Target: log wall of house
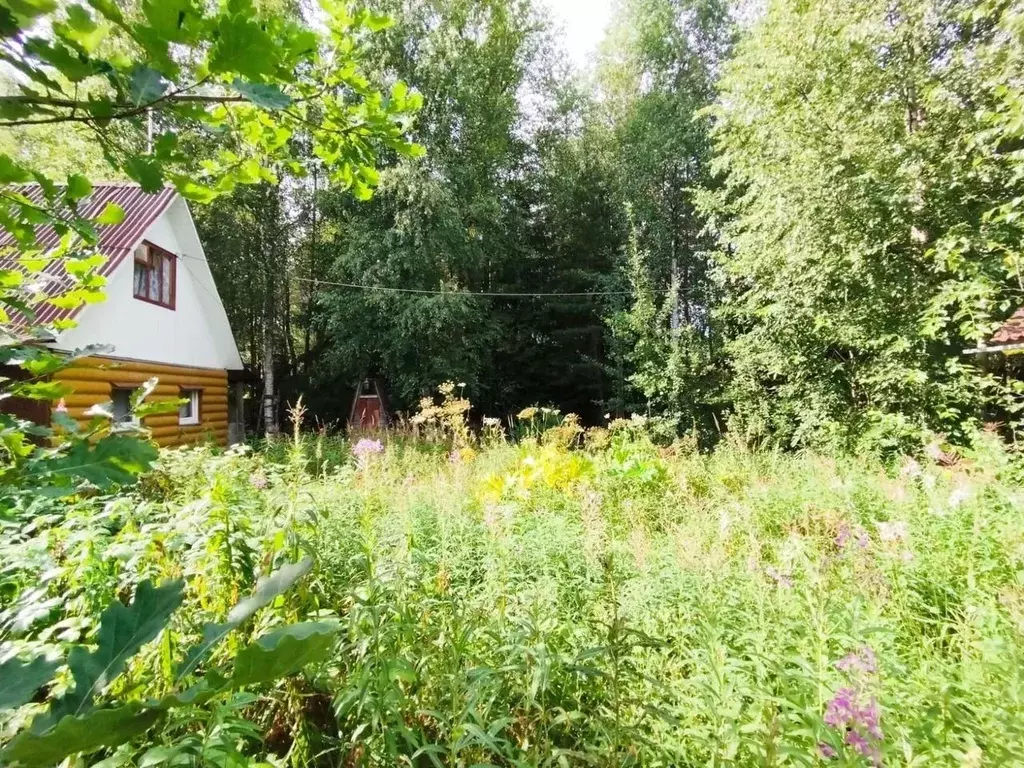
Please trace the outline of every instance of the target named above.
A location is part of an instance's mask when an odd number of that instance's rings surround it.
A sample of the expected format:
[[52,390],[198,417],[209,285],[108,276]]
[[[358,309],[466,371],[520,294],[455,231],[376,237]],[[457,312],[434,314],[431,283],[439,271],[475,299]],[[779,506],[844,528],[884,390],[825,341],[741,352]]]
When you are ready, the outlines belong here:
[[137,388],[152,377],[158,377],[159,384],[146,402],[179,399],[183,390],[200,389],[199,424],[181,426],[177,412],[147,417],[142,422],[149,429],[155,442],[164,447],[187,445],[212,439],[223,446],[228,442],[228,383],[226,370],[187,367],[103,357],[89,357],[75,361],[72,366],[55,374],[54,379],[68,385],[73,392],[63,399],[69,416],[84,425],[90,421],[85,412],[92,406],[110,402],[113,389]]

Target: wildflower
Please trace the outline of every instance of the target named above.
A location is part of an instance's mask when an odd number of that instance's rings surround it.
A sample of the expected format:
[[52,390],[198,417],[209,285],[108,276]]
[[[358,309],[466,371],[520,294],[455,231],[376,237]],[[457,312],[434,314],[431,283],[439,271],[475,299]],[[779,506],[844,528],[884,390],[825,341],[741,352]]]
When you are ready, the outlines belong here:
[[830,727],[843,732],[845,743],[862,755],[871,758],[874,765],[881,765],[881,754],[877,744],[884,738],[880,722],[880,714],[877,701],[872,697],[866,705],[861,704],[856,689],[849,687],[845,687],[838,690],[827,705],[823,720]]
[[829,745],[823,742],[819,742],[818,749],[820,756],[824,759],[831,759],[836,757],[837,753],[835,749]]
[[851,540],[861,549],[866,549],[870,542],[870,538],[865,529],[860,526],[851,527],[847,524],[843,522],[835,539],[836,546],[840,549],[845,549]]
[[482,421],[485,427],[494,428],[499,427],[501,423],[501,419],[494,417],[490,417],[484,416]]
[[539,410],[535,407],[527,407],[522,410],[518,413],[517,418],[524,420],[532,420],[537,414]]
[[872,674],[876,672],[877,668],[877,659],[872,649],[868,645],[863,647],[849,654],[835,664],[836,668],[845,672],[853,672],[861,674]]
[[263,490],[267,487],[268,483],[266,476],[259,472],[255,472],[250,475],[249,480],[251,486],[258,490]]
[[64,398],[60,398],[54,410],[59,413],[64,413],[66,414],[68,410]]
[[372,455],[378,454],[383,452],[384,448],[382,444],[379,440],[372,440],[365,438],[358,441],[351,451],[358,459],[362,460]]
[[856,705],[856,691],[851,688],[841,688],[827,704],[824,719],[825,724],[831,727],[839,729],[843,728],[851,721],[855,719]]
[[903,521],[897,521],[895,522],[878,522],[876,525],[880,537],[883,542],[903,542],[908,538],[909,532],[909,528],[907,523]]
[[955,508],[965,501],[970,498],[970,490],[966,486],[960,485],[950,494],[948,501],[948,506],[951,508]]

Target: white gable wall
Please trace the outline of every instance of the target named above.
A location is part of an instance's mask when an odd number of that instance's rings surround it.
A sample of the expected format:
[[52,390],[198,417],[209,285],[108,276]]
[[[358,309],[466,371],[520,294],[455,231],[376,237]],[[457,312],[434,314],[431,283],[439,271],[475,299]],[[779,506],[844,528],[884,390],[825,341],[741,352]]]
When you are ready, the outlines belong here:
[[176,267],[176,305],[174,311],[133,297],[134,259],[129,254],[108,278],[105,302],[84,307],[78,316],[78,326],[59,335],[56,345],[59,349],[71,350],[91,344],[112,345],[111,356],[176,365],[222,369],[242,369],[242,363],[186,203],[178,196],[141,238],[178,256]]

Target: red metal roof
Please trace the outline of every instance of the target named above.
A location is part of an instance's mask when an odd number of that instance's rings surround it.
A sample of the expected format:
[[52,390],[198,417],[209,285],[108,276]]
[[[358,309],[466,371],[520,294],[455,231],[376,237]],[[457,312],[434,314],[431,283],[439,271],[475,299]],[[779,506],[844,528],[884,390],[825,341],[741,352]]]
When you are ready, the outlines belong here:
[[987,342],[987,346],[997,346],[1019,344],[1024,343],[1024,307],[1021,307],[1005,322]]
[[[87,218],[95,218],[111,202],[120,206],[125,212],[124,220],[118,225],[97,225],[98,251],[108,259],[98,273],[108,277],[129,253],[153,222],[166,210],[177,194],[173,188],[164,188],[155,193],[144,192],[138,184],[126,182],[95,183],[91,194],[78,203],[78,215]],[[62,260],[53,260],[39,274],[42,291],[46,296],[55,296],[67,289],[67,275]],[[43,301],[36,306],[36,322],[46,324],[76,316],[81,307],[72,310],[62,309]],[[17,246],[17,241],[7,232],[0,229],[0,268],[13,269],[19,266],[15,256],[3,253]],[[51,226],[39,226],[37,230],[37,246],[43,250],[59,246],[60,236]],[[34,202],[44,202],[41,186],[34,185],[18,185],[17,190]],[[24,317],[11,317],[14,323],[24,322]]]

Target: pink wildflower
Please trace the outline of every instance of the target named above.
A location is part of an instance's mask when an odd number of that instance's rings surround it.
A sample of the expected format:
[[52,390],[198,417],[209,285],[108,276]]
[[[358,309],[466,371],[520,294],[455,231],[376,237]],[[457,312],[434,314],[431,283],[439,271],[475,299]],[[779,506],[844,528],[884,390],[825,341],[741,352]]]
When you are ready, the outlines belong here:
[[835,663],[836,668],[845,672],[853,672],[861,674],[874,674],[877,669],[877,659],[872,649],[868,646],[864,646],[858,650],[850,653],[842,659]]
[[881,765],[881,753],[878,744],[883,738],[879,708],[876,700],[872,697],[865,706],[861,704],[856,690],[848,686],[839,690],[828,703],[823,718],[826,725],[844,733],[845,742],[863,756],[871,758],[875,765]]
[[250,475],[249,480],[251,486],[258,490],[263,490],[267,487],[268,483],[266,476],[261,473],[254,472]]
[[841,549],[845,549],[852,541],[861,549],[866,549],[870,543],[870,539],[865,529],[858,525],[851,528],[848,524],[843,523],[835,539],[836,546]]
[[65,398],[60,398],[54,410],[59,413],[67,413],[68,409],[65,402]]
[[359,460],[369,456],[382,453],[384,449],[383,444],[378,440],[374,440],[363,438],[358,441],[352,449],[353,453]]
[[823,742],[819,742],[818,747],[819,754],[825,759],[831,759],[836,757],[837,753],[835,749],[829,745]]

